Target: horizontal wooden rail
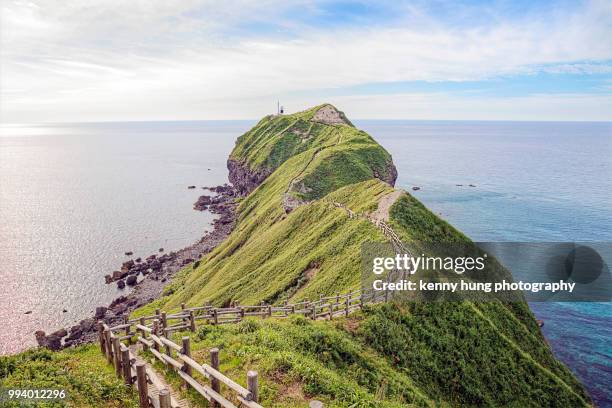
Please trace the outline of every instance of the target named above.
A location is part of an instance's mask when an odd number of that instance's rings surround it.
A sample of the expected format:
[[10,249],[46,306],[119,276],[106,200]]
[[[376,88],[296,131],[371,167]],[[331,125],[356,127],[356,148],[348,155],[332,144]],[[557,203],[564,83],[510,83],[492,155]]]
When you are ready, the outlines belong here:
[[[256,316],[262,318],[285,318],[293,314],[303,315],[313,319],[333,319],[340,316],[347,316],[352,312],[363,308],[365,304],[375,303],[387,299],[388,294],[384,292],[358,289],[344,294],[321,296],[315,301],[307,299],[291,304],[285,301],[283,305],[240,305],[236,302],[225,308],[216,308],[210,305],[191,307],[181,306],[180,312],[167,313],[158,309],[155,314],[125,321],[125,323],[110,327],[105,324],[99,324],[99,334],[100,350],[114,366],[118,376],[124,378],[126,384],[133,384],[138,387],[141,400],[141,408],[162,407],[162,392],[158,397],[145,389],[140,393],[140,387],[147,388],[144,384],[150,383],[160,391],[164,386],[150,370],[146,372],[146,383],[138,375],[138,368],[135,363],[136,359],[122,342],[126,340],[130,343],[135,340],[166,366],[175,370],[187,386],[191,387],[213,404],[226,408],[237,407],[222,395],[220,386],[223,385],[233,392],[239,405],[250,408],[263,408],[258,404],[257,373],[253,372],[248,373],[249,388],[245,388],[220,372],[218,364],[218,349],[211,350],[211,364],[201,364],[193,359],[190,354],[189,337],[183,337],[182,347],[168,338],[172,332],[187,330],[196,331],[196,320],[215,325],[237,323],[247,317]],[[210,382],[210,385],[202,384],[193,376],[194,371]],[[179,407],[171,397],[171,408]],[[181,321],[171,324],[168,322],[177,320]]]

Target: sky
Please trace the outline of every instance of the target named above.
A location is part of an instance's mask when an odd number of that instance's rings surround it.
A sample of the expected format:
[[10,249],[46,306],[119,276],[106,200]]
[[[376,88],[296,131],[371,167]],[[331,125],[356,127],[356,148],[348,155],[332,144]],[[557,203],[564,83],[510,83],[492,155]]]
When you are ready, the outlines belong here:
[[576,1],[520,0],[478,1],[416,1],[189,0],[0,0],[0,123],[154,120],[253,119],[275,112],[278,99],[289,113],[325,102],[332,103],[353,119],[495,120],[551,120],[612,121],[612,0]]

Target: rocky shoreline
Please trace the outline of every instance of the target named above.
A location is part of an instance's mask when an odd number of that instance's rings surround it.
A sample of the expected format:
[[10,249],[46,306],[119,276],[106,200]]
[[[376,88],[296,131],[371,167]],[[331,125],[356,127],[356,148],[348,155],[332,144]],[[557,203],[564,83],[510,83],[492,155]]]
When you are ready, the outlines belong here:
[[[187,265],[196,261],[209,252],[226,239],[233,229],[236,217],[236,198],[244,194],[245,190],[225,184],[220,186],[203,188],[215,193],[213,197],[202,195],[194,205],[194,209],[200,211],[207,210],[220,216],[213,221],[213,230],[202,237],[199,241],[188,247],[162,255],[152,254],[144,260],[138,258],[124,262],[119,270],[105,276],[106,284],[117,282],[118,287],[134,286],[133,291],[126,295],[119,296],[107,306],[97,307],[94,316],[82,320],[77,324],[69,328],[63,328],[50,334],[40,331],[34,333],[39,346],[56,350],[81,344],[97,341],[97,322],[102,321],[111,326],[123,323],[125,318],[134,310],[158,298],[175,273]],[[163,253],[163,247],[158,251]]]

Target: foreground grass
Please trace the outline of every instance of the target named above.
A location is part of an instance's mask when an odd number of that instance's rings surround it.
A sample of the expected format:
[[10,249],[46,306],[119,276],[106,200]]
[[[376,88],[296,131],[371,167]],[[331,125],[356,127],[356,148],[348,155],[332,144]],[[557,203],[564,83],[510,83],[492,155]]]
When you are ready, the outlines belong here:
[[[268,407],[306,407],[312,399],[324,401],[326,407],[389,407],[464,406],[567,407],[588,406],[588,398],[568,370],[556,362],[547,347],[541,342],[534,355],[500,341],[499,329],[473,311],[473,304],[414,304],[372,306],[350,317],[327,321],[312,321],[296,315],[287,319],[246,320],[236,325],[204,326],[196,333],[174,334],[175,340],[180,343],[180,336],[187,335],[192,337],[192,351],[197,361],[208,362],[210,348],[220,347],[221,371],[245,386],[245,371],[253,369],[260,373],[261,405]],[[208,405],[192,391],[184,393],[194,404]],[[181,383],[180,378],[168,370],[167,374],[177,390]],[[537,362],[538,357],[548,368]]]
[[64,389],[69,398],[65,401],[61,401],[32,404],[28,405],[22,402],[8,402],[0,403],[1,407],[22,407],[26,406],[47,407],[109,407],[134,408],[138,407],[138,396],[132,389],[125,386],[122,381],[115,376],[113,366],[107,362],[101,353],[98,345],[87,345],[73,349],[69,349],[59,352],[53,352],[46,349],[33,349],[16,355],[0,357],[0,388],[30,389]]

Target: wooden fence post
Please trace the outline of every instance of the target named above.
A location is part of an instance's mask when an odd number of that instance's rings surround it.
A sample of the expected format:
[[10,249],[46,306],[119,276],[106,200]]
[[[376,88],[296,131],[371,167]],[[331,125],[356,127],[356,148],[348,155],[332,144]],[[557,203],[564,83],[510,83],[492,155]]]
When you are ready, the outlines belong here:
[[346,298],[345,303],[345,317],[348,317],[349,315],[350,306],[351,298],[351,294],[350,292]]
[[[219,348],[211,348],[210,351],[210,357],[211,367],[219,372]],[[218,379],[211,375],[211,388],[218,393],[220,392],[220,383]],[[219,407],[219,404],[214,400],[211,405],[213,407]]]
[[239,308],[240,320],[244,320],[245,316],[245,311],[243,307],[241,306],[239,306]]
[[258,389],[258,373],[255,371],[248,371],[247,374],[247,385],[248,389],[251,393],[251,400],[255,402],[258,402],[259,398]]
[[[172,350],[169,345],[166,344],[165,347],[165,354],[171,357],[172,355]],[[169,330],[170,329],[163,329],[163,334],[165,338],[169,340],[170,339]]]
[[103,324],[102,322],[98,322],[98,330],[100,345],[101,350],[102,354],[106,355],[106,349],[104,333],[104,329]]
[[160,408],[171,408],[170,397],[170,392],[165,388],[159,391],[159,404]]
[[197,331],[196,330],[195,318],[194,311],[190,309],[189,314],[190,330],[193,332]]
[[161,314],[161,326],[162,330],[166,328],[167,326],[167,315],[165,311],[162,311]]
[[[129,322],[129,317],[128,315],[124,315],[123,321],[124,319],[124,324],[128,324]],[[127,326],[125,329],[125,334],[127,337],[130,333],[130,330],[131,326]],[[129,345],[130,344],[131,344],[131,337],[127,339]]]
[[267,313],[268,317],[271,317],[272,315],[272,305],[268,305]]
[[[153,322],[153,327],[152,331],[154,335],[159,337],[159,320],[157,319],[156,318]],[[160,351],[159,346],[159,344],[155,341],[153,342],[154,346],[154,349],[159,352]]]
[[316,302],[313,302],[312,305],[312,312],[311,316],[312,320],[315,320],[316,318],[317,310],[317,306]]
[[[141,329],[140,331],[141,333],[141,337],[146,340],[147,338],[147,333],[145,330]],[[140,325],[144,326],[146,325],[145,318],[143,317],[141,317],[139,321]],[[148,346],[144,344],[143,345],[143,350],[146,351],[148,350]]]
[[214,324],[217,325],[218,323],[218,312],[217,308],[214,308],[213,311]]
[[137,384],[139,396],[139,408],[149,408],[148,393],[148,385],[146,375],[146,367],[145,363],[137,363],[136,366],[137,380]]
[[[190,339],[190,337],[184,336],[186,337],[182,337],[182,354],[186,356],[191,358]],[[184,363],[182,371],[184,371],[187,375],[192,376],[192,367],[186,363]],[[185,383],[186,387],[189,384]]]
[[113,354],[112,350],[111,333],[109,328],[105,323],[104,326],[104,334],[106,347],[107,359],[109,363],[113,363]]
[[120,342],[118,337],[113,337],[112,339],[113,349],[114,359],[114,363],[116,374],[118,378],[121,378],[121,359]]
[[132,383],[131,367],[129,353],[129,348],[122,344],[121,346],[122,366],[124,381],[126,385],[131,385]]

